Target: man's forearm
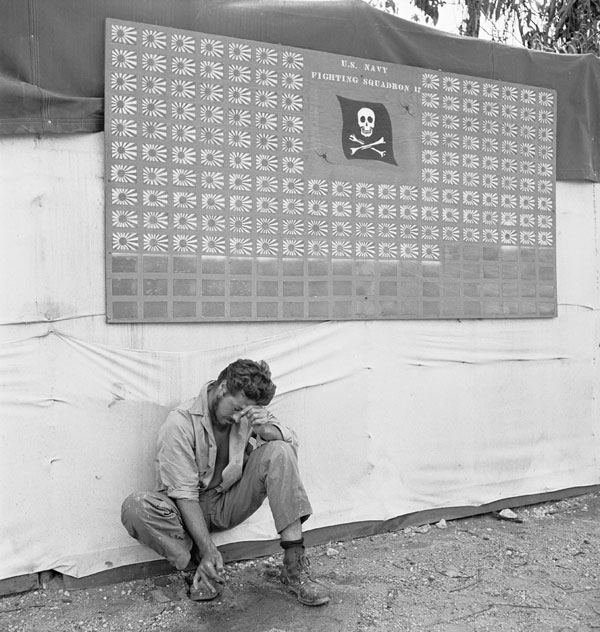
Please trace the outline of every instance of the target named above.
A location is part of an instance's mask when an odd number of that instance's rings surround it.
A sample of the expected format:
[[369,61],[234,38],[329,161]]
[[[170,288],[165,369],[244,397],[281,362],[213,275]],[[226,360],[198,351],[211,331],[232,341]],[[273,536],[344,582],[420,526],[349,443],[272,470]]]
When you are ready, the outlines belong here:
[[259,425],[254,426],[254,430],[258,436],[265,441],[269,441],[282,440],[283,436],[281,432],[278,427],[270,423]]
[[214,546],[199,502],[197,501],[185,499],[174,499],[181,514],[185,528],[197,546],[202,557],[208,548]]

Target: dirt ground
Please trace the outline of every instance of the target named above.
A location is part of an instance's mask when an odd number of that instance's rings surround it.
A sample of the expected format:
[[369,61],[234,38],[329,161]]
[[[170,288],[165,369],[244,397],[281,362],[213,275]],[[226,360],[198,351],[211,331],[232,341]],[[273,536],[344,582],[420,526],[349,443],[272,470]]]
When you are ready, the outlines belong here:
[[92,632],[100,631],[239,632],[331,632],[422,631],[442,632],[493,631],[562,632],[600,629],[600,492],[514,510],[518,521],[501,519],[496,513],[342,542],[335,542],[308,549],[313,575],[330,587],[332,598],[328,605],[311,609],[301,605],[279,584],[277,567],[281,556],[226,565],[228,590],[213,602],[195,603],[187,599],[185,582],[178,573],[166,576],[77,591],[63,590],[59,577],[48,583],[43,590],[0,598],[0,631],[5,632]]

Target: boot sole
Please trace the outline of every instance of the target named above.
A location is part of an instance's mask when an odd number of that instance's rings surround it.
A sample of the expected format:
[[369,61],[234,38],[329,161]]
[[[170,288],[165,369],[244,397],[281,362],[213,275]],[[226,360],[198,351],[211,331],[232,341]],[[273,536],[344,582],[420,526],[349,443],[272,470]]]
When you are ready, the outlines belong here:
[[329,603],[330,599],[329,597],[324,597],[317,601],[310,602],[302,599],[298,596],[298,601],[302,604],[308,606],[321,606],[326,604]]
[[288,585],[284,584],[289,592],[293,593],[297,598],[300,603],[307,606],[320,606],[329,603],[331,597],[322,597],[321,599],[314,601],[309,601],[304,599],[300,596],[298,591]]

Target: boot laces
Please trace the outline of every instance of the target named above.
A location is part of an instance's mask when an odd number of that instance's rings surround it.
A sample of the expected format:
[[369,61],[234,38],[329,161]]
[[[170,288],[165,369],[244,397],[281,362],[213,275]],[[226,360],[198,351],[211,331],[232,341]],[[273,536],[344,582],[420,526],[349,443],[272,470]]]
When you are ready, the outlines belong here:
[[295,577],[302,585],[308,581],[313,582],[316,581],[311,577],[309,572],[310,566],[310,561],[304,552],[299,551],[294,556],[286,565],[284,562],[284,566],[286,573],[290,578]]
[[298,556],[297,577],[301,584],[304,584],[308,582],[313,583],[320,583],[311,576],[310,569],[310,560],[306,555],[302,554],[303,555]]
[[301,554],[298,560],[300,568],[303,571],[308,572],[310,568],[310,561],[308,557],[304,554]]

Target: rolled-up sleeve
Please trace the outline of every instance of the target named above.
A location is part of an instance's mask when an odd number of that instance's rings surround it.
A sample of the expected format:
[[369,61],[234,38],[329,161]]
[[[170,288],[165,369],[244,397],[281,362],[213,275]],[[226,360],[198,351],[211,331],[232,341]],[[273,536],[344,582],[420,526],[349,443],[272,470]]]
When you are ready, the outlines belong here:
[[168,416],[165,422],[160,428],[157,446],[157,465],[159,484],[163,491],[170,497],[174,499],[181,499],[198,500],[199,488],[199,473],[195,456],[193,427],[189,415],[180,410],[174,410]]
[[[268,420],[268,424],[273,426],[277,428],[281,433],[283,441],[290,443],[295,450],[299,449],[298,448],[298,441],[296,433],[290,428],[283,423],[269,411],[268,413],[269,417]],[[265,442],[259,437],[258,437],[257,446]]]

